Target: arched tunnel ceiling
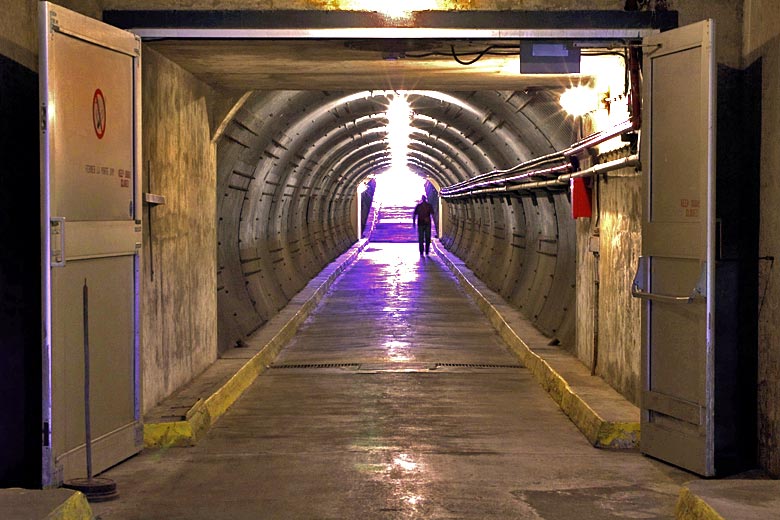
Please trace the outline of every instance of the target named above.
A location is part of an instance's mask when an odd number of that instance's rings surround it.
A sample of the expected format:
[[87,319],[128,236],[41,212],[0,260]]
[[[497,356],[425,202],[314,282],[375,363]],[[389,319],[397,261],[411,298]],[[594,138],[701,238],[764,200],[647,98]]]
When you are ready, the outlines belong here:
[[[386,122],[384,113],[393,91],[340,92],[312,91],[275,91],[252,94],[236,116],[236,125],[247,130],[241,141],[247,147],[258,151],[258,164],[250,165],[261,178],[271,176],[286,184],[308,182],[329,191],[325,184],[338,180],[342,187],[353,187],[369,174],[375,173],[388,163],[389,153],[383,128]],[[530,89],[524,92],[508,91],[475,91],[469,92],[407,91],[407,97],[414,113],[410,160],[425,176],[433,177],[439,185],[450,185],[491,169],[504,169],[534,157],[546,154],[569,145],[575,137],[573,126],[559,108],[554,94],[546,90]],[[221,161],[230,161],[229,157],[220,157]]]
[[[519,74],[519,39],[351,39],[347,38],[259,39],[191,39],[177,38],[146,42],[146,46],[164,55],[218,91],[230,93],[284,91],[291,102],[283,111],[300,115],[283,129],[278,119],[259,129],[251,144],[273,157],[276,146],[261,140],[266,133],[277,136],[315,169],[339,167],[341,176],[366,175],[385,165],[382,127],[389,89],[409,91],[415,116],[410,161],[420,172],[444,186],[495,168],[506,168],[533,157],[563,148],[572,142],[571,122],[563,117],[555,99],[567,87],[593,80],[585,74]],[[249,101],[242,110],[262,110],[256,101]],[[311,93],[302,97],[289,93],[302,90]],[[498,54],[480,55],[487,49]],[[460,58],[447,54],[455,50]],[[322,94],[312,95],[314,88]]]
[[[260,136],[270,127],[277,128],[271,135],[282,135],[282,148],[290,148],[313,169],[339,168],[339,177],[368,174],[384,165],[382,121],[387,99],[386,90],[415,91],[410,98],[416,115],[410,162],[443,187],[495,168],[508,168],[520,162],[568,146],[573,140],[571,123],[562,116],[556,100],[561,91],[573,85],[594,81],[588,74],[520,74],[521,39],[563,39],[581,49],[629,41],[652,29],[633,15],[621,21],[600,19],[598,13],[582,13],[569,19],[569,28],[554,29],[550,24],[561,23],[561,14],[543,14],[539,19],[520,13],[487,12],[478,17],[443,19],[453,14],[435,13],[429,16],[430,27],[387,27],[360,13],[327,13],[303,20],[300,12],[262,13],[196,13],[113,12],[108,15],[145,37],[145,46],[162,54],[216,90],[228,93],[255,91],[320,91],[322,96],[283,95],[295,100],[284,111],[302,115],[282,129],[277,120],[260,128],[252,143],[274,158],[276,145],[261,142]],[[258,110],[258,103],[248,102],[244,110]],[[349,25],[358,22],[369,24],[362,28]],[[518,29],[518,23],[531,24],[525,29]]]
[[145,48],[154,49],[216,90],[225,93],[287,91],[271,102],[284,105],[285,118],[257,115],[268,111],[258,100],[272,98],[255,95],[243,108],[243,120],[235,123],[249,130],[248,145],[263,151],[265,158],[279,159],[252,167],[280,179],[309,177],[325,184],[337,179],[350,186],[386,163],[382,116],[387,100],[383,90],[413,90],[412,108],[417,115],[409,162],[443,187],[492,169],[503,169],[568,146],[575,136],[571,121],[564,117],[556,102],[559,93],[569,86],[594,81],[588,74],[520,74],[521,42],[527,40],[564,41],[581,50],[633,41],[654,29],[659,20],[645,19],[638,13],[485,11],[478,13],[416,12],[413,18],[396,27],[370,13],[345,12],[109,11],[108,21],[137,32],[144,40]]

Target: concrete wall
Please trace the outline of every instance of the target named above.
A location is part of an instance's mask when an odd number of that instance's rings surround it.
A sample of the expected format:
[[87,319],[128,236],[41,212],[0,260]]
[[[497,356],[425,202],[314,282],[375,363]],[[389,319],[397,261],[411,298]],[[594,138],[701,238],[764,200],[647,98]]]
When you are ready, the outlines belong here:
[[[607,173],[594,182],[594,218],[579,219],[577,225],[577,314],[577,338],[575,352],[579,359],[635,404],[639,404],[641,329],[640,302],[630,296],[630,289],[641,248],[641,174],[630,168]],[[611,160],[625,154],[613,151],[602,159]]]
[[3,15],[0,19],[0,53],[14,61],[32,70],[37,71],[37,2],[26,0],[13,0],[3,7]]
[[188,73],[153,50],[144,48],[142,58],[144,191],[166,196],[166,204],[144,208],[144,276],[142,284],[143,330],[142,357],[144,410],[148,409],[190,380],[215,360],[217,355],[216,294],[216,153],[210,137],[209,115],[211,90]]
[[572,351],[593,373],[597,364],[597,351],[599,340],[598,334],[599,314],[598,298],[600,293],[600,265],[599,258],[600,238],[596,233],[596,226],[593,219],[581,218],[576,221],[575,227],[576,239],[576,276],[575,311],[576,315],[575,328],[575,340]]
[[[38,0],[4,0],[0,20],[0,54],[7,57],[32,70],[37,70],[38,48],[38,40],[37,36],[38,28]],[[54,3],[93,18],[101,19],[102,11],[99,0],[58,0]]]
[[639,403],[641,328],[640,318],[641,302],[631,296],[630,289],[641,249],[640,220],[635,217],[642,214],[640,193],[641,187],[641,174],[631,168],[608,173],[599,180],[600,230],[599,276],[600,280],[599,317],[599,358],[596,372],[634,403]]
[[358,239],[352,210],[361,176],[350,171],[350,164],[363,158],[365,153],[353,154],[354,139],[360,140],[360,125],[348,129],[346,123],[354,118],[363,119],[362,125],[373,126],[372,117],[378,110],[376,102],[369,102],[351,112],[338,110],[340,93],[326,93],[318,91],[275,91],[253,93],[231,119],[217,145],[218,174],[217,185],[219,348],[225,350],[251,335],[272,317],[326,265]]
[[[593,219],[582,219],[577,225],[577,335],[573,353],[587,366],[635,404],[639,404],[641,327],[640,305],[638,301],[630,297],[630,289],[637,260],[641,250],[640,224],[642,213],[640,197],[641,181],[633,169],[611,173],[598,181],[597,203]],[[715,19],[717,62],[733,67],[741,67],[742,6],[726,0],[711,2],[668,2],[669,8],[679,10],[680,24],[685,25],[709,18]],[[597,244],[598,254],[591,251],[594,239]]]
[[679,10],[679,22],[680,26],[691,24],[706,19],[714,19],[716,23],[716,43],[718,63],[732,67],[738,68],[742,61],[741,50],[743,11],[741,3],[734,0],[699,0],[695,1],[685,0],[674,0],[668,2],[670,9]]
[[760,60],[763,72],[761,104],[762,108],[760,175],[759,288],[759,357],[758,361],[759,457],[761,465],[780,477],[780,331],[776,325],[780,320],[780,283],[775,264],[780,258],[780,234],[777,229],[780,218],[780,139],[780,51],[780,4],[772,0],[745,0],[744,65],[750,65]]

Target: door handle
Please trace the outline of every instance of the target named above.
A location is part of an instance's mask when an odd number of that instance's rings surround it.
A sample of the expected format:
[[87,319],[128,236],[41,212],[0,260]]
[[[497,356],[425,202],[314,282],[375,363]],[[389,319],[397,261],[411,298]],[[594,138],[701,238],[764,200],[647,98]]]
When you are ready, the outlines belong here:
[[50,246],[51,250],[50,255],[50,265],[53,267],[63,267],[66,265],[65,252],[65,217],[52,217],[50,220]]
[[702,268],[699,279],[689,295],[685,296],[671,295],[650,292],[645,290],[643,282],[646,278],[649,257],[641,256],[638,262],[637,268],[631,289],[632,297],[665,303],[681,303],[688,304],[706,301],[706,262],[702,263]]

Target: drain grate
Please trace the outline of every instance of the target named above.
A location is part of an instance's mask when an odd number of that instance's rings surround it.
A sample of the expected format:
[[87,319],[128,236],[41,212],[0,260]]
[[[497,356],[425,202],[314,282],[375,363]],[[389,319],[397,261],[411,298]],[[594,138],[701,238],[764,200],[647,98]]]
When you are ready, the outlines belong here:
[[473,368],[484,368],[488,369],[499,368],[516,369],[525,368],[521,365],[517,364],[485,364],[463,363],[436,363],[435,366],[438,367],[450,367]]
[[318,363],[314,364],[288,364],[278,365],[272,364],[267,368],[274,369],[312,369],[335,368],[358,368],[361,363]]
[[519,364],[495,364],[473,363],[425,363],[419,366],[421,364],[395,363],[388,364],[364,363],[310,363],[308,364],[272,364],[267,368],[272,369],[319,369],[342,368],[351,368],[358,369],[363,368],[374,370],[391,367],[397,369],[403,369],[404,367],[420,369],[428,367],[427,369],[446,368],[467,368],[490,369],[520,369],[525,367]]

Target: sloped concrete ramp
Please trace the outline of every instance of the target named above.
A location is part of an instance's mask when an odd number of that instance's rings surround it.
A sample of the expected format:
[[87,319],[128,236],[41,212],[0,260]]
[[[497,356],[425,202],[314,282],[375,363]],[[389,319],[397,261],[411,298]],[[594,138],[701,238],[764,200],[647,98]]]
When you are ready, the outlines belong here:
[[420,258],[415,244],[369,244],[349,269],[339,278],[280,354],[194,447],[149,450],[105,473],[122,491],[120,499],[92,506],[101,520],[164,518],[340,518],[520,518],[547,519],[672,518],[680,486],[693,476],[628,450],[596,450],[517,358],[437,256]]

